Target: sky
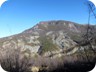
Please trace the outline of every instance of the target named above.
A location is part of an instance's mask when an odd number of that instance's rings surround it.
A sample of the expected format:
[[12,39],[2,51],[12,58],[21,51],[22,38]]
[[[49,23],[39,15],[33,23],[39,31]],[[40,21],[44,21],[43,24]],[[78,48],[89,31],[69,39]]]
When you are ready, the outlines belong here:
[[[32,27],[41,21],[60,20],[65,20],[75,22],[81,24],[87,24],[88,20],[88,8],[86,4],[86,2],[89,0],[9,0],[3,4],[0,9],[0,38],[16,34],[23,32],[23,31]],[[91,23],[94,24],[96,23],[96,22],[93,18],[92,16]]]

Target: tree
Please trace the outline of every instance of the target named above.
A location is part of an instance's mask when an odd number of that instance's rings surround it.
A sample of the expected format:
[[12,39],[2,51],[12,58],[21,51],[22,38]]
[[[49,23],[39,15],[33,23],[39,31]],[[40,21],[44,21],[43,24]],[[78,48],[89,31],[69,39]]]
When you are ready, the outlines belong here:
[[[86,31],[82,36],[83,40],[81,41],[80,46],[88,46],[91,51],[93,51],[93,52],[95,56],[96,52],[93,46],[93,44],[94,42],[96,46],[96,41],[95,43],[96,39],[95,36],[96,38],[96,31],[95,33],[96,28],[94,26],[90,25],[91,16],[92,14],[95,18],[96,20],[96,15],[94,11],[95,11],[94,5],[92,3],[88,2],[87,1],[88,10],[88,14],[89,14],[88,18],[88,22],[87,26]],[[86,55],[88,61],[90,62],[90,58],[89,57],[86,53],[87,51],[86,50],[88,49],[84,48],[84,51]]]
[[10,72],[29,72],[30,69],[29,68],[31,64],[30,61],[30,57],[28,57],[21,53],[20,49],[19,48],[17,49],[9,49],[7,50],[5,55],[1,61],[1,66],[6,70]]

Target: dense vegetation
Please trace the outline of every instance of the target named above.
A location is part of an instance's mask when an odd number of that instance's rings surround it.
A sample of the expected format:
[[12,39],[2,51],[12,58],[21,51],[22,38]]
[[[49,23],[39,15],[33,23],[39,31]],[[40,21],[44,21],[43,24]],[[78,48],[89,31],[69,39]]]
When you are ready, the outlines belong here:
[[53,51],[58,50],[57,46],[54,44],[53,44],[51,39],[49,38],[44,37],[40,38],[40,40],[42,45],[41,46],[41,52],[40,53],[42,54],[49,51]]

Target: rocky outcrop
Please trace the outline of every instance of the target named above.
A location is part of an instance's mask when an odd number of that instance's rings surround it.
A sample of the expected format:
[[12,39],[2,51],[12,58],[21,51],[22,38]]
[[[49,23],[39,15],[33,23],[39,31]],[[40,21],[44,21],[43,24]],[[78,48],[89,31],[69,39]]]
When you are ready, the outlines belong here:
[[52,35],[52,39],[53,43],[58,45],[59,47],[63,49],[67,49],[71,47],[76,45],[76,43],[67,35],[65,35],[67,34],[61,31],[57,32],[57,33]]
[[[1,38],[0,41],[0,48],[1,50],[5,50],[11,48],[15,48],[13,49],[20,48],[21,48],[21,51],[25,51],[28,50],[32,53],[39,55],[41,55],[47,57],[56,57],[60,56],[59,57],[63,55],[69,55],[74,53],[78,51],[79,50],[84,50],[84,47],[74,47],[79,44],[75,41],[79,39],[81,39],[81,35],[85,32],[86,32],[86,26],[88,25],[81,25],[73,22],[58,20],[60,21],[44,21],[39,23],[33,27],[19,34],[4,38]],[[96,27],[94,28],[95,30],[93,31],[96,31]],[[94,47],[96,46],[91,45]],[[40,54],[41,53],[43,54]]]

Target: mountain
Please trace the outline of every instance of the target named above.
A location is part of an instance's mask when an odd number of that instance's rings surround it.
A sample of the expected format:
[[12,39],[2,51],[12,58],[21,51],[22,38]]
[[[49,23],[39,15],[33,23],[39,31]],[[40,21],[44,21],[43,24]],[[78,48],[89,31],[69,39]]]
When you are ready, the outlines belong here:
[[[82,51],[84,51],[84,48],[88,49],[87,45],[85,46],[78,46],[80,42],[85,38],[81,37],[87,32],[87,29],[88,25],[86,24],[80,24],[68,21],[60,20],[57,21],[44,21],[40,22],[33,27],[22,32],[22,33],[7,37],[3,38],[0,39],[0,50],[1,54],[4,53],[5,50],[13,48],[15,49],[17,48],[21,48],[22,53],[23,52],[27,52],[28,53],[30,52],[34,57],[34,55],[48,57],[54,57],[52,58],[64,55],[65,57],[65,55],[69,55]],[[96,27],[95,25],[92,25],[91,24],[90,29],[94,30],[93,31],[95,35]],[[94,48],[95,50],[95,45],[92,44],[92,45]],[[94,37],[94,43],[96,40],[94,35]]]

